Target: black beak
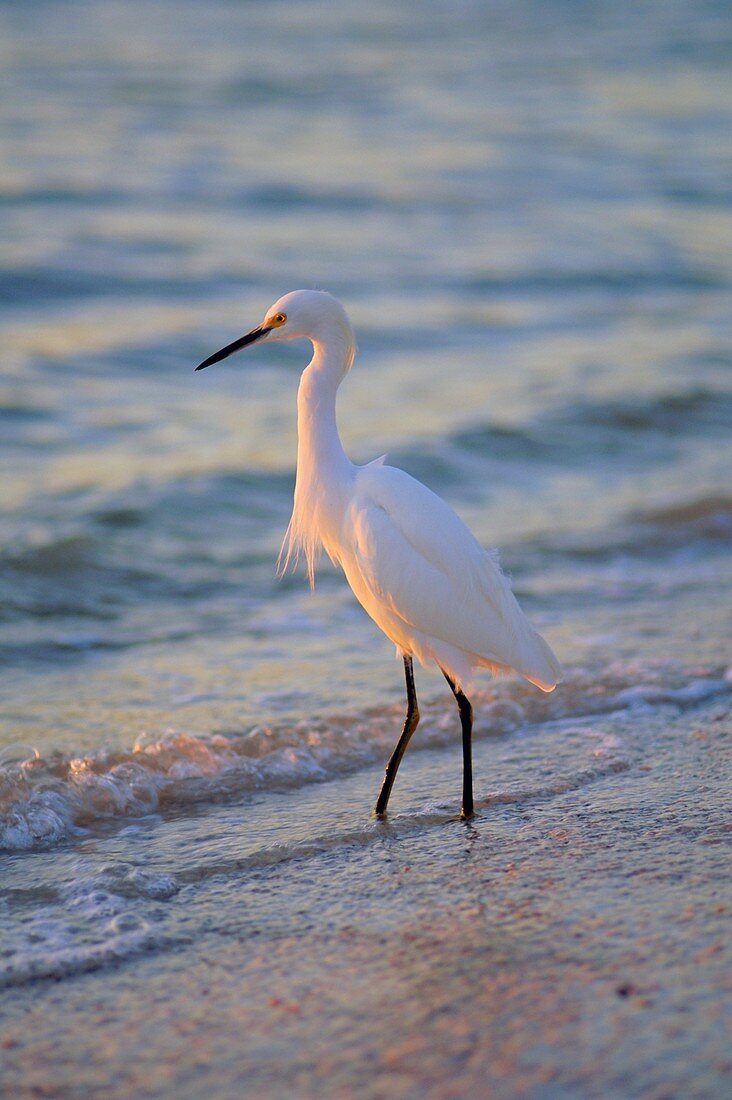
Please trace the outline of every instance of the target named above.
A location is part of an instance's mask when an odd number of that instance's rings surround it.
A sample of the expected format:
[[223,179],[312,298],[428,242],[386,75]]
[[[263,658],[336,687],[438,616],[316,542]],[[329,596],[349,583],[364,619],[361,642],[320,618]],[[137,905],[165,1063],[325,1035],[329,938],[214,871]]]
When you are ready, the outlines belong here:
[[271,331],[271,326],[260,325],[255,328],[242,337],[218,351],[198,365],[195,369],[197,371],[203,369],[224,359],[239,350],[251,344]]

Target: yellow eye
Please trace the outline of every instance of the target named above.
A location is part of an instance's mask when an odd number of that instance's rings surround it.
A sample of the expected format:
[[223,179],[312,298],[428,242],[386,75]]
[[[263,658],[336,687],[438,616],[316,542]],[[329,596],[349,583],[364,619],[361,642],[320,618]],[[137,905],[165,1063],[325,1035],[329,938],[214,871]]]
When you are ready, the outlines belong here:
[[287,318],[287,314],[279,312],[273,317],[270,322],[271,327],[280,327],[286,322]]

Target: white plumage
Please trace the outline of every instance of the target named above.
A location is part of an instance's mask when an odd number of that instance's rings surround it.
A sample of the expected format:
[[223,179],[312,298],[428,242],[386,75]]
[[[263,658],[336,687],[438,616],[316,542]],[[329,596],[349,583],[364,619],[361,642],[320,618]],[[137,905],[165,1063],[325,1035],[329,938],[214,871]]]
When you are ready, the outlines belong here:
[[550,648],[526,620],[499,565],[496,551],[486,551],[445,501],[403,471],[378,460],[358,467],[345,456],[336,427],[335,409],[337,388],[354,361],[355,345],[352,329],[340,302],[324,292],[300,290],[283,296],[269,309],[262,324],[200,365],[199,370],[254,342],[307,337],[313,343],[313,357],[303,373],[298,392],[298,455],[293,513],[283,544],[280,563],[282,570],[302,552],[311,582],[320,547],[342,568],[356,597],[404,658],[407,677],[408,711],[404,731],[390,763],[376,810],[383,814],[399,762],[419,718],[411,664],[413,655],[423,664],[433,659],[443,671],[457,699],[463,727],[464,774],[463,817],[472,815],[472,779],[470,760],[471,709],[463,691],[471,689],[475,669],[514,670],[544,691],[551,691],[561,678],[561,668]]
[[454,512],[439,497],[403,471],[389,466],[372,464],[356,472],[353,496],[344,516],[341,564],[350,584],[362,605],[402,653],[413,654],[424,664],[432,658],[464,689],[471,686],[473,669],[515,670],[546,691],[554,688],[561,671],[550,649],[524,617],[498,564],[497,552],[486,552]]

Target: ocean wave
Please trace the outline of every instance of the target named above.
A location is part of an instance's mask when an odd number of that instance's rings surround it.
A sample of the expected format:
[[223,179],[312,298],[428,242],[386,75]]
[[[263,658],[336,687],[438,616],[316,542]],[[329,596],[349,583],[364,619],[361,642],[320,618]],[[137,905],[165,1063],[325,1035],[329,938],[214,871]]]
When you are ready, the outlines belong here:
[[47,407],[31,404],[28,400],[14,401],[5,401],[0,396],[0,423],[7,429],[17,424],[24,425],[30,422],[34,423],[39,421],[50,420],[52,415]]
[[45,186],[39,183],[26,183],[22,186],[14,186],[8,181],[0,185],[0,206],[23,209],[29,207],[62,205],[67,206],[96,207],[119,206],[130,203],[132,197],[125,190],[91,186],[80,183],[75,185],[67,182],[53,186]]
[[727,285],[724,276],[713,270],[696,269],[681,265],[674,268],[659,265],[645,268],[632,267],[582,268],[568,269],[552,268],[511,275],[489,272],[455,282],[460,289],[477,294],[493,296],[502,292],[552,294],[560,296],[569,292],[590,293],[594,292],[621,293],[677,289],[686,290],[722,289]]
[[732,395],[728,392],[702,387],[692,387],[682,392],[658,394],[648,398],[623,397],[603,402],[579,403],[559,415],[558,420],[612,430],[635,432],[657,432],[665,434],[689,433],[708,428],[726,430],[732,427]]
[[[168,485],[162,492],[129,493],[118,503],[111,499],[107,506],[81,510],[62,526],[49,521],[28,537],[14,539],[0,553],[0,621],[28,617],[38,620],[71,617],[106,621],[116,618],[125,606],[139,606],[141,600],[181,603],[225,591],[234,581],[224,570],[237,569],[237,583],[242,586],[241,572],[264,563],[273,577],[277,540],[273,533],[273,515],[284,531],[288,501],[284,494],[268,501],[267,494],[241,486],[232,492],[223,476],[215,486],[189,483]],[[209,534],[220,509],[224,511],[213,543]]]
[[115,272],[109,269],[110,259],[106,256],[107,269],[103,272],[92,263],[88,268],[67,266],[60,268],[41,266],[0,270],[0,303],[13,306],[24,305],[29,301],[49,303],[79,301],[115,296],[128,299],[153,296],[157,299],[179,299],[189,297],[201,298],[209,294],[220,293],[226,279],[225,275],[178,277],[154,269],[148,273],[141,272],[139,265],[128,273],[122,270]]
[[694,549],[707,554],[715,548],[723,550],[727,548],[732,537],[732,499],[722,496],[713,495],[662,507],[631,511],[626,525],[619,528],[615,540],[610,540],[609,548],[619,553],[639,555],[673,553],[680,549],[689,550]]
[[52,538],[16,551],[12,550],[6,551],[0,558],[3,568],[18,573],[34,574],[40,576],[62,575],[82,569],[88,568],[94,541],[90,536],[81,534]]
[[[40,523],[28,534],[11,539],[0,551],[0,620],[69,618],[108,620],[117,618],[125,607],[138,606],[141,601],[182,603],[227,591],[235,584],[240,592],[260,566],[274,582],[277,549],[290,512],[293,478],[286,474],[245,470],[135,485],[121,493],[101,497],[95,490],[63,501],[64,523],[58,522],[59,500],[39,499],[34,507]],[[14,652],[11,644],[0,651],[0,660],[11,660]]]
[[139,954],[171,946],[170,937],[163,935],[153,927],[144,927],[110,936],[100,942],[89,944],[77,944],[67,947],[48,948],[42,951],[33,951],[0,963],[0,989],[14,988],[39,979],[60,979],[97,970],[129,959]]
[[[0,913],[0,988],[16,988],[36,980],[65,978],[120,963],[143,952],[159,952],[188,941],[186,911],[197,888],[212,882],[249,880],[275,869],[339,852],[364,849],[385,839],[406,838],[456,822],[455,805],[421,797],[392,814],[387,823],[359,815],[302,817],[296,799],[288,799],[288,812],[279,807],[277,834],[255,827],[232,844],[226,841],[229,808],[218,805],[214,816],[199,814],[182,827],[189,842],[176,846],[165,870],[142,867],[126,845],[149,835],[150,820],[129,824],[120,830],[119,847],[99,859],[95,848],[80,847],[70,862],[60,859],[29,880],[3,889],[4,912]],[[535,767],[519,767],[514,757],[498,786],[489,787],[475,803],[478,809],[511,805],[523,805],[576,790],[631,767],[627,749],[612,720],[590,722],[586,719],[569,721],[560,745],[554,745],[554,732],[549,722],[546,731],[554,748],[550,769],[535,759]],[[213,820],[215,833],[222,829],[221,844],[208,842]],[[170,828],[180,837],[181,820],[169,821]],[[182,907],[173,903],[182,890]],[[200,842],[191,844],[191,829]],[[168,830],[156,828],[158,838]],[[514,750],[505,745],[509,758]]]
[[[400,707],[392,706],[367,712],[246,731],[224,731],[197,738],[184,733],[139,742],[130,750],[97,752],[76,756],[59,753],[10,762],[0,769],[0,849],[17,851],[50,846],[83,833],[101,822],[117,822],[174,807],[183,808],[262,789],[288,789],[346,773],[389,754],[400,719]],[[507,680],[475,696],[476,737],[503,734],[540,723],[666,703],[683,708],[730,689],[718,672],[686,678],[679,670],[644,668],[611,669],[599,676],[594,671],[575,669],[552,695],[540,695],[522,683]],[[440,703],[425,704],[418,743],[419,749],[444,747],[455,740],[455,716]]]
[[[672,555],[681,549],[707,554],[715,547],[725,548],[732,537],[732,498],[712,495],[659,507],[631,511],[612,528],[533,538],[511,548],[511,559],[514,569],[531,570],[550,560],[573,559],[600,563],[622,558],[640,558],[651,556],[655,562],[665,555]],[[686,580],[686,574],[678,576],[681,583]]]
[[679,436],[726,432],[732,429],[732,395],[723,391],[694,387],[685,391],[665,393],[643,398],[628,395],[602,401],[581,401],[548,409],[528,424],[516,427],[490,423],[476,424],[454,433],[448,440],[451,446],[501,461],[542,464],[547,466],[580,465],[584,467],[600,460],[605,467],[609,461],[626,462],[642,451],[646,462],[654,458],[649,446],[655,436],[662,445],[659,457],[667,457],[667,442]]
[[728,538],[732,532],[732,498],[723,496],[706,496],[700,498],[666,505],[662,507],[640,510],[631,514],[630,518],[640,524],[685,536],[712,538]]
[[[63,534],[30,544],[10,547],[0,554],[0,620],[10,620],[26,616],[44,620],[56,617],[90,618],[105,621],[114,618],[120,604],[144,598],[178,595],[186,585],[161,569],[132,567],[127,563],[117,562],[94,535],[83,533]],[[3,648],[12,654],[13,646]]]

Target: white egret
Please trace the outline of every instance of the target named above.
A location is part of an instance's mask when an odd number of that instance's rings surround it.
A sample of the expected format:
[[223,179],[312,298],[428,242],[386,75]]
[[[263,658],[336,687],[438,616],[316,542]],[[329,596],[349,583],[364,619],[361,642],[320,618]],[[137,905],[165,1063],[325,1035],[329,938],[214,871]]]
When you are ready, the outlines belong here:
[[342,568],[359,603],[395,645],[404,662],[408,708],[401,736],[389,761],[374,813],[384,816],[398,767],[419,719],[412,660],[437,662],[457,701],[462,729],[463,763],[462,818],[474,815],[471,751],[472,707],[464,691],[470,690],[475,669],[486,668],[494,672],[513,670],[544,691],[552,691],[561,678],[561,667],[547,643],[534,631],[522,612],[499,565],[496,553],[485,550],[447,504],[402,470],[385,464],[383,456],[363,466],[353,465],[343,450],[336,424],[336,392],[352,365],[356,349],[353,331],[342,305],[328,293],[303,289],[284,295],[268,310],[262,323],[200,364],[198,371],[255,342],[308,338],[314,353],[300,380],[297,404],[298,448],[293,512],[279,556],[282,570],[302,552],[311,584],[320,547]]

